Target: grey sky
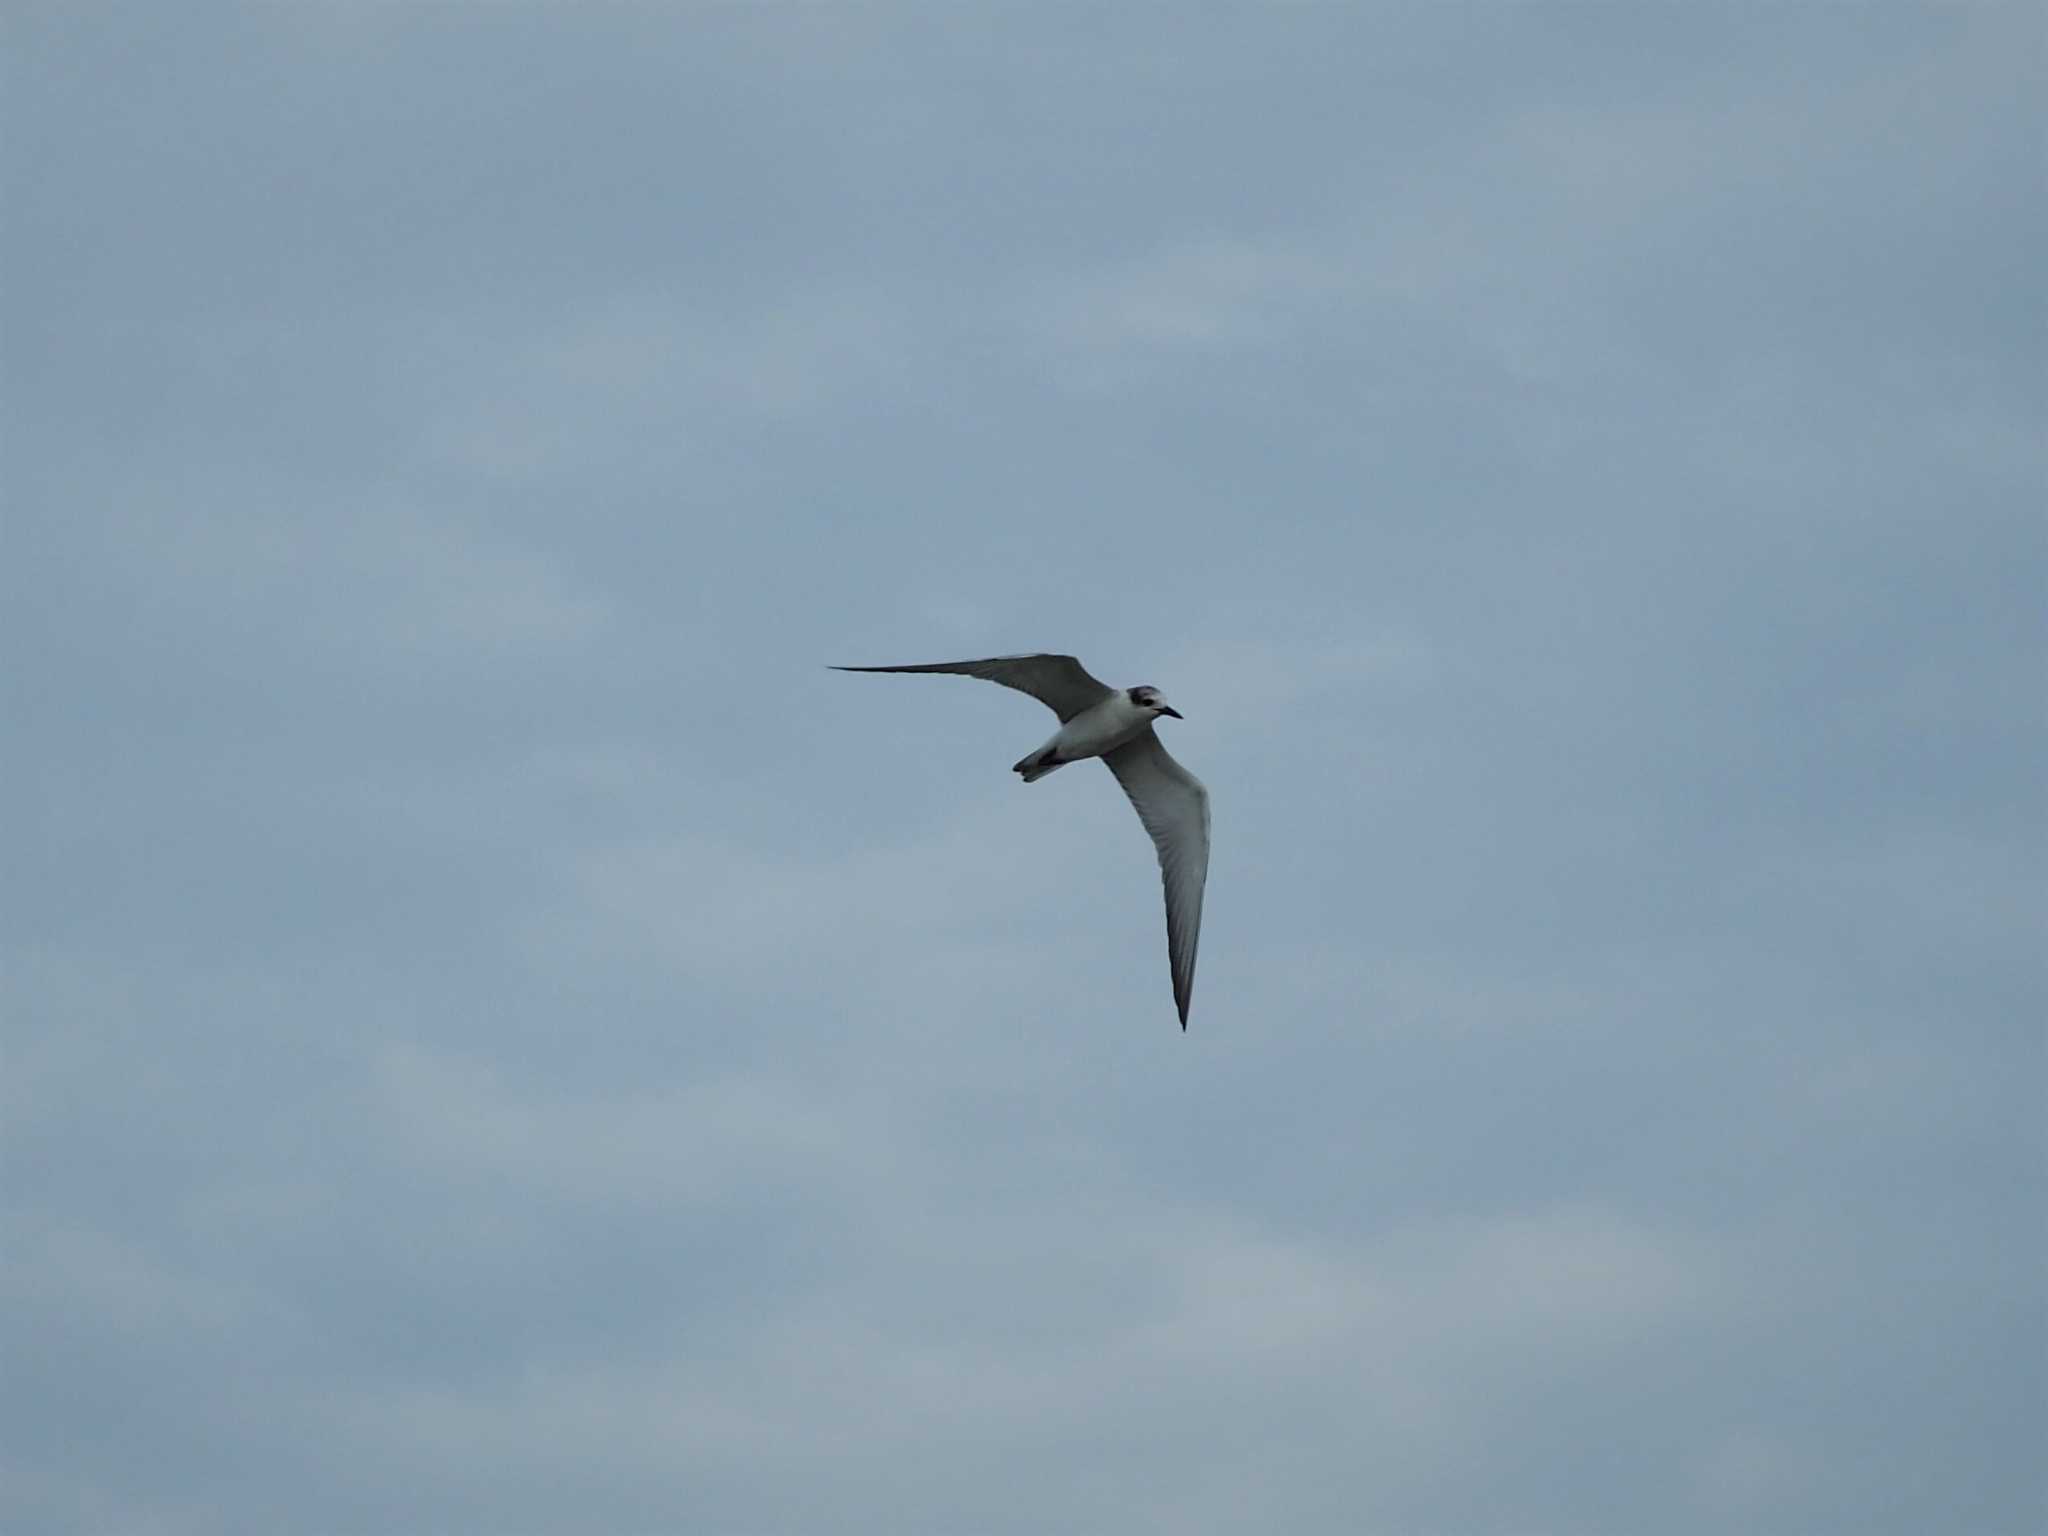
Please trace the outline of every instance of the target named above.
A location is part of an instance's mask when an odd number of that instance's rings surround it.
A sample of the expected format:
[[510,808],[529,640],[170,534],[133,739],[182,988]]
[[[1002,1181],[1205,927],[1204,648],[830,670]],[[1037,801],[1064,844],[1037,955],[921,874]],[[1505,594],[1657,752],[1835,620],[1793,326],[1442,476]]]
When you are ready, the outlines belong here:
[[[897,6],[23,8],[8,27],[4,257],[8,719],[4,1525],[42,1533],[1238,1533],[2027,1533],[2043,1522],[2043,595],[2043,44],[2038,10],[2016,5]],[[1106,772],[1018,787],[1006,770],[1050,717],[982,683],[830,674],[823,667],[1070,648],[1107,679],[1167,690],[1172,748],[1212,788],[1217,838],[1191,1034],[1174,1023],[1150,849]]]

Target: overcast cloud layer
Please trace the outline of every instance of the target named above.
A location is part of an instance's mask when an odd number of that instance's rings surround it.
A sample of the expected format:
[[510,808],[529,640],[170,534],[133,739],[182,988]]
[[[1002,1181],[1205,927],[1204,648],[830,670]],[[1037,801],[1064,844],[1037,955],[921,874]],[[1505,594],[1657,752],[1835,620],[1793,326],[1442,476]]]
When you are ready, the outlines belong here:
[[[8,909],[2,1522],[10,1532],[481,1536],[1349,1532],[1404,1536],[2031,1533],[2043,1524],[2044,521],[2042,23],[2031,5],[895,6],[25,8],[9,22],[4,237]],[[823,670],[1041,647],[1172,697],[1171,747],[1212,789],[1217,840],[1191,1033],[1175,1026],[1152,855],[1109,774],[1083,768],[1024,791],[1005,770],[1051,723],[1030,701],[980,683]]]

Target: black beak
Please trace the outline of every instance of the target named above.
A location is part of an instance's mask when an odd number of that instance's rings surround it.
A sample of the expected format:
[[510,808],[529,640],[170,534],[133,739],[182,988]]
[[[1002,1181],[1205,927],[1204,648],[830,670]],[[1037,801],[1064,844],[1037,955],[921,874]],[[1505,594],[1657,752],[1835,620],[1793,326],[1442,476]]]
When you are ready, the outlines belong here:
[[1184,717],[1176,710],[1170,707],[1161,705],[1160,708],[1160,714],[1184,720]]

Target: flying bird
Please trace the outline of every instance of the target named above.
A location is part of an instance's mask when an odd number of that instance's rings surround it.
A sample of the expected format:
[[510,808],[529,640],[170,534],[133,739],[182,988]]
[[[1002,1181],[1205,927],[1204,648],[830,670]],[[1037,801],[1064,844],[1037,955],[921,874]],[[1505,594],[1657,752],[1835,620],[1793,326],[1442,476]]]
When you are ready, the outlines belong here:
[[1072,762],[1099,757],[1118,779],[1155,846],[1163,878],[1170,964],[1178,1015],[1185,1032],[1192,990],[1210,845],[1209,799],[1205,786],[1171,757],[1151,727],[1159,716],[1184,719],[1153,686],[1114,689],[1097,680],[1072,656],[1042,653],[918,665],[832,668],[848,672],[957,674],[989,680],[1032,696],[1055,711],[1061,728],[1042,746],[1012,765],[1027,785]]

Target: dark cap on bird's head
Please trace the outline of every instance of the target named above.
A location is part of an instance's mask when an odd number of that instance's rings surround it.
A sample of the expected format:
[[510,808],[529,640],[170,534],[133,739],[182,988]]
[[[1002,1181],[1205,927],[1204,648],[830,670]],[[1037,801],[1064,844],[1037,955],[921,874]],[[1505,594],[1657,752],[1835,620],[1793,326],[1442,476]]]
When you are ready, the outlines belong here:
[[1178,719],[1184,719],[1179,712],[1166,703],[1157,689],[1147,684],[1126,689],[1127,696],[1134,705],[1152,710],[1156,713]]

